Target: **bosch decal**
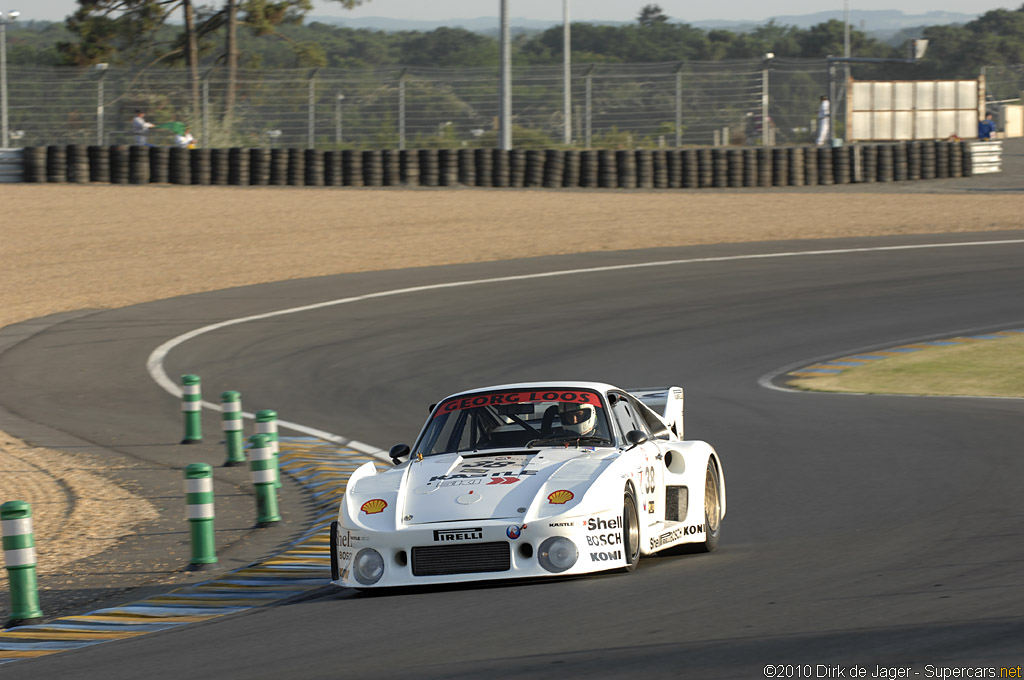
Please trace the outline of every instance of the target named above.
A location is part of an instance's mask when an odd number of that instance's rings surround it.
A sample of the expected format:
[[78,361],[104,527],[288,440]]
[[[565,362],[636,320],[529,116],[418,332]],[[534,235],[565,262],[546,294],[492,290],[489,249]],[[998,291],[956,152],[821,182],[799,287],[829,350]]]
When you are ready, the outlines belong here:
[[622,541],[622,537],[620,532],[592,535],[587,535],[586,538],[588,546],[593,547],[621,545]]
[[483,539],[483,531],[481,527],[475,528],[433,530],[434,542],[462,541]]

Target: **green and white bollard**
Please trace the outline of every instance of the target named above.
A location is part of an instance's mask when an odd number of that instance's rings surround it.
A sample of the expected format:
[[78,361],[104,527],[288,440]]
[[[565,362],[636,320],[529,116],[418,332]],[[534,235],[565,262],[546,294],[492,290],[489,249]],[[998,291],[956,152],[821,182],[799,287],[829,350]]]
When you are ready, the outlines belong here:
[[212,473],[212,467],[205,463],[192,463],[185,468],[186,517],[189,524],[191,551],[190,569],[197,570],[217,562],[214,532],[214,499]]
[[201,412],[201,388],[199,376],[187,374],[181,376],[182,386],[182,403],[181,407],[184,414],[185,428],[185,435],[182,444],[196,444],[202,441]]
[[25,501],[9,501],[0,506],[0,524],[5,563],[9,578],[10,604],[10,617],[4,627],[11,627],[40,621],[43,615],[39,605],[36,565],[37,560],[32,525],[30,504]]
[[276,476],[273,464],[273,448],[267,434],[255,434],[249,438],[250,445],[249,454],[252,484],[254,485],[257,503],[257,525],[265,526],[281,519],[278,509],[276,490],[274,484]]
[[277,424],[277,414],[275,410],[266,409],[256,412],[254,432],[258,434],[265,434],[272,438],[273,453],[275,476],[275,488],[281,488],[279,460],[279,438]]
[[221,394],[222,428],[228,454],[224,466],[232,466],[244,463],[246,459],[244,450],[242,410],[240,393],[236,391],[226,391]]

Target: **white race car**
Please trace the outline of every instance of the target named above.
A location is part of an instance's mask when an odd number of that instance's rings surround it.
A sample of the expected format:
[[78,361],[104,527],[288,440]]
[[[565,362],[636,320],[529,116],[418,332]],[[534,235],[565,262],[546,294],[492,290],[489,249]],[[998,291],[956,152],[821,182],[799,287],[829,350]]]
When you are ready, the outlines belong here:
[[494,386],[454,394],[435,405],[413,447],[399,443],[389,453],[397,466],[378,474],[369,462],[352,473],[331,532],[332,583],[359,589],[587,573],[613,569],[634,570],[640,557],[683,544],[708,553],[716,549],[727,504],[722,463],[709,443],[683,440],[683,390],[679,387],[623,390],[606,384],[587,382],[547,382]]

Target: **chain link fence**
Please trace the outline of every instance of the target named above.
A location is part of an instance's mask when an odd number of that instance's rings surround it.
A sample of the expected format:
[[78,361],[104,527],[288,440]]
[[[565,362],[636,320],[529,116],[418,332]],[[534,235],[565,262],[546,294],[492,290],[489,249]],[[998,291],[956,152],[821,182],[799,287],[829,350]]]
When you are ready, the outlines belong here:
[[[59,144],[132,144],[130,123],[136,109],[145,110],[151,123],[179,121],[188,125],[202,147],[275,147],[333,149],[495,147],[498,141],[499,73],[497,68],[434,69],[426,68],[242,70],[237,73],[234,106],[228,111],[228,75],[223,68],[207,69],[194,84],[185,70],[8,66],[10,138],[14,147]],[[573,66],[570,82],[572,104],[567,122],[563,104],[564,82],[562,67],[520,66],[513,68],[513,144],[518,148],[561,148],[568,123],[574,148],[647,148],[721,144],[756,144],[762,142],[761,117],[765,102],[774,134],[768,138],[779,145],[811,141],[818,98],[828,90],[825,60],[774,60],[766,61],[682,62],[646,64],[586,64]],[[158,128],[148,132],[151,145],[171,145],[172,132]]]

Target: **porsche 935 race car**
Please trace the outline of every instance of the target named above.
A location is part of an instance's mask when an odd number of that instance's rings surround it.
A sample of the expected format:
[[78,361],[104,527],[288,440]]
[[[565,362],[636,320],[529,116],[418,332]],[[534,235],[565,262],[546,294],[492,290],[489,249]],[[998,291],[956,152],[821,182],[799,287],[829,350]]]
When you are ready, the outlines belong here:
[[370,588],[577,574],[615,569],[633,571],[640,557],[683,544],[707,553],[716,549],[726,508],[725,481],[720,457],[709,443],[683,440],[683,391],[679,386],[626,390],[595,382],[548,382],[493,386],[455,394],[432,406],[426,423],[412,447],[399,443],[389,453],[396,467],[377,473],[371,461],[352,473],[331,532],[332,583],[343,587]]

